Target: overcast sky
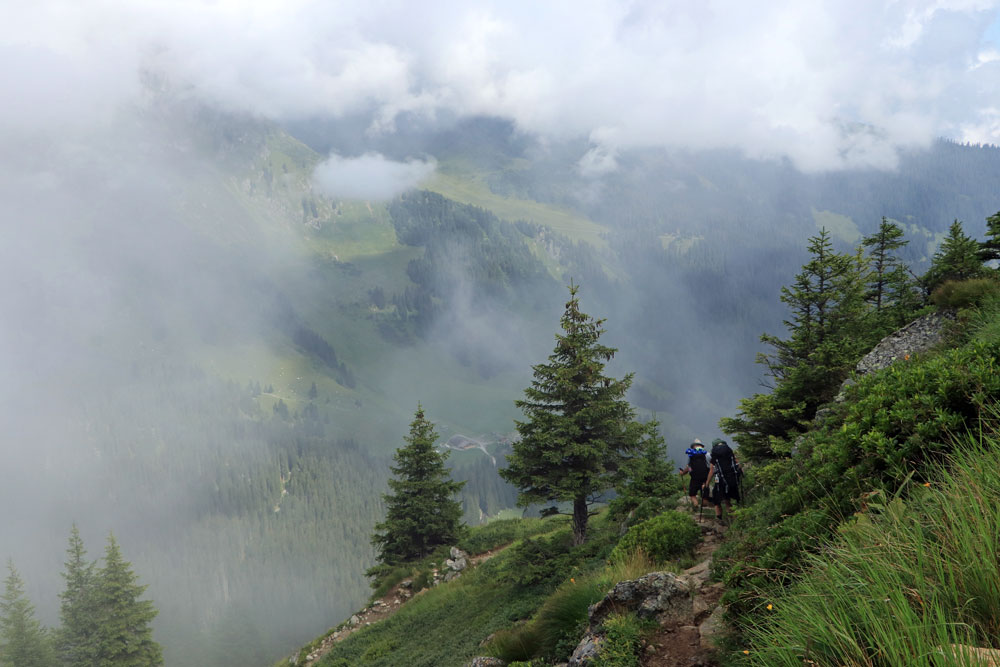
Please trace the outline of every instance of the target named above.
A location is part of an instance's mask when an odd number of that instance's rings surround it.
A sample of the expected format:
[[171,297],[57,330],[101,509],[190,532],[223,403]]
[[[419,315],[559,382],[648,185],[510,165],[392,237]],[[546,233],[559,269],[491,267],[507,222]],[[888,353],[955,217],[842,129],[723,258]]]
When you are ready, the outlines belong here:
[[806,170],[852,165],[893,166],[897,147],[923,145],[938,135],[964,141],[1000,143],[1000,27],[997,3],[981,0],[903,0],[645,1],[417,2],[397,0],[320,1],[184,0],[38,0],[4,3],[0,11],[0,121],[7,132],[73,130],[101,120],[140,94],[140,70],[166,75],[174,87],[227,109],[249,111],[273,118],[371,113],[371,133],[391,133],[398,114],[490,114],[511,118],[524,130],[552,136],[589,136],[604,167],[612,167],[615,151],[628,146],[737,147],[754,157],[788,156]]

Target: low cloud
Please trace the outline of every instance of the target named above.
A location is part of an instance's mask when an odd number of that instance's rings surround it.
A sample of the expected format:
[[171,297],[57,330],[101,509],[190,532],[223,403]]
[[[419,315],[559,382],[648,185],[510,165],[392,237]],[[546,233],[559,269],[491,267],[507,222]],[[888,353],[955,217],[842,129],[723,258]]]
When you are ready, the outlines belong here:
[[[998,4],[989,0],[773,1],[764,7],[728,0],[690,4],[603,0],[590,3],[472,3],[438,0],[415,14],[401,0],[328,4],[312,1],[220,3],[107,0],[98,6],[42,0],[1,10],[0,45],[9,55],[31,48],[31,58],[9,58],[0,82],[15,107],[0,114],[36,119],[26,102],[37,102],[44,119],[56,109],[86,109],[134,88],[140,71],[161,73],[180,92],[230,111],[247,112],[275,119],[368,115],[370,134],[393,133],[397,118],[488,115],[512,119],[522,131],[561,137],[587,137],[600,127],[615,135],[615,144],[595,143],[609,153],[634,147],[737,148],[753,158],[787,157],[806,171],[864,166],[892,167],[899,149],[925,145],[938,136],[1000,143],[1000,133],[981,117],[995,102],[1000,79]],[[82,63],[86,85],[77,87],[70,63]],[[580,165],[608,168],[597,152]],[[80,99],[87,90],[95,90],[92,104]],[[114,33],[113,45],[93,36]]]
[[391,160],[378,153],[367,153],[358,157],[345,157],[333,155],[316,167],[313,176],[316,187],[326,195],[336,198],[380,201],[390,199],[406,191],[417,187],[434,173],[437,164],[432,160],[428,161],[413,159],[402,162]]

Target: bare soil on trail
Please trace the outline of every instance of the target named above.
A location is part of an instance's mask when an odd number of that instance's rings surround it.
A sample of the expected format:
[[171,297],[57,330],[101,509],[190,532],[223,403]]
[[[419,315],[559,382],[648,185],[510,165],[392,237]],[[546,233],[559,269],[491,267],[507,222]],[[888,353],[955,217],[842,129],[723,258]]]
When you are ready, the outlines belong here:
[[[709,571],[714,553],[725,535],[726,527],[715,518],[713,510],[706,508],[699,523],[703,537],[695,553],[697,564],[685,571],[694,589],[693,602],[694,614],[693,623],[685,625],[673,624],[663,626],[646,640],[640,664],[644,667],[718,667],[718,662],[710,639],[720,630],[721,613],[719,602],[724,592],[723,584],[708,582]],[[686,510],[691,506],[685,505],[677,509]]]

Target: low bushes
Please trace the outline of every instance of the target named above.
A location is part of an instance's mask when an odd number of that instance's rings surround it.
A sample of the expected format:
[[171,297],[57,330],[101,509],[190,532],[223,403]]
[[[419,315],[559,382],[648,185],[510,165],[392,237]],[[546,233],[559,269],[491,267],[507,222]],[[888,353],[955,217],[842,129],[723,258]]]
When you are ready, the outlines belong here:
[[770,592],[792,583],[802,569],[806,555],[828,543],[838,524],[863,507],[873,492],[893,493],[908,480],[923,482],[923,476],[948,456],[953,448],[951,436],[979,426],[989,403],[1000,397],[1000,339],[980,339],[925,359],[901,360],[881,372],[861,378],[847,393],[847,400],[837,409],[835,418],[808,432],[797,443],[797,454],[756,468],[758,502],[737,513],[727,541],[717,552],[712,565],[731,590],[727,598],[731,611],[751,619]]
[[688,552],[696,545],[700,538],[700,530],[690,515],[674,511],[667,511],[631,527],[612,552],[611,559],[618,560],[641,550],[655,562],[664,562]]
[[980,278],[961,281],[946,281],[931,294],[930,301],[939,307],[961,309],[977,306],[988,300],[1000,298],[1000,283],[991,278]]

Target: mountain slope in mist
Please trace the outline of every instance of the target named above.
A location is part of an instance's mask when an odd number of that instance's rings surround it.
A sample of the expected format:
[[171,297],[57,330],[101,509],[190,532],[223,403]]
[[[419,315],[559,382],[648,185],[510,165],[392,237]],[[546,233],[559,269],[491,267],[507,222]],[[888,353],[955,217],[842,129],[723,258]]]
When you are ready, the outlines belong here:
[[758,382],[752,358],[761,331],[778,332],[783,313],[774,295],[804,258],[804,241],[819,224],[839,223],[844,244],[873,228],[883,214],[908,223],[918,260],[954,215],[966,216],[970,232],[998,207],[988,187],[1000,170],[996,150],[942,144],[905,162],[899,172],[804,176],[782,162],[752,162],[730,153],[680,154],[640,152],[590,157],[586,144],[543,145],[489,118],[369,146],[401,161],[413,154],[435,156],[437,171],[423,190],[383,202],[331,197],[315,173],[325,158],[272,124],[154,98],[102,130],[57,143],[26,134],[17,141],[21,164],[4,166],[0,198],[7,239],[0,249],[6,289],[0,296],[8,325],[0,329],[0,403],[16,476],[0,488],[5,505],[25,508],[7,521],[0,544],[26,577],[33,600],[48,622],[54,622],[63,548],[74,519],[92,552],[113,529],[161,611],[156,628],[170,664],[248,664],[278,654],[333,624],[365,598],[370,528],[380,517],[388,455],[397,447],[419,400],[445,440],[455,436],[455,475],[470,480],[463,497],[468,522],[513,504],[513,495],[494,472],[532,366],[548,354],[568,281],[579,283],[585,311],[607,320],[608,342],[620,349],[612,373],[638,372],[630,400],[661,418],[675,454],[693,436],[705,437]]

